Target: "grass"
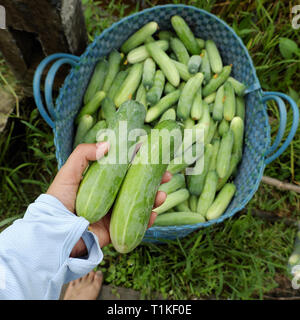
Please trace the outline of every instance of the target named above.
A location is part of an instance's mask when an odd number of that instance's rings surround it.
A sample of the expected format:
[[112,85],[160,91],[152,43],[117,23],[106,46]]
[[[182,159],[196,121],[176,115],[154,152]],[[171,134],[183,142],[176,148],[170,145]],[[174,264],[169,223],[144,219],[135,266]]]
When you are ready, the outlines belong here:
[[[222,299],[262,299],[269,296],[284,295],[290,296],[298,294],[291,287],[286,268],[288,258],[292,251],[296,228],[280,222],[273,223],[251,216],[251,209],[258,209],[274,212],[284,218],[300,219],[300,196],[292,192],[283,192],[263,184],[247,206],[248,214],[244,215],[239,214],[219,225],[206,228],[177,241],[170,241],[162,245],[144,244],[129,254],[120,256],[111,246],[104,248],[104,259],[99,267],[105,272],[105,283],[141,290],[144,298],[154,297],[157,292],[169,299],[213,298]],[[20,118],[13,114],[10,118],[4,133],[0,134],[0,230],[4,229],[15,219],[23,215],[28,205],[41,193],[46,191],[57,171],[52,132],[38,113],[32,98],[23,98],[20,102]],[[299,104],[300,63],[299,56],[295,53],[288,57],[280,51],[281,38],[288,38],[300,44],[300,34],[291,27],[291,8],[283,1],[209,1],[205,0],[193,1],[174,1],[168,3],[182,3],[196,6],[214,13],[231,25],[246,45],[253,60],[262,86],[265,91],[278,91],[290,93]],[[166,1],[99,1],[83,0],[90,41],[112,23],[129,14],[153,5],[167,3]],[[294,141],[280,157],[266,167],[265,175],[295,183],[300,183],[300,131],[298,130]],[[0,71],[17,93],[21,90],[0,55]],[[274,103],[269,103],[269,113],[273,140],[278,128],[278,112]],[[287,129],[291,127],[292,115],[289,109],[288,116]]]

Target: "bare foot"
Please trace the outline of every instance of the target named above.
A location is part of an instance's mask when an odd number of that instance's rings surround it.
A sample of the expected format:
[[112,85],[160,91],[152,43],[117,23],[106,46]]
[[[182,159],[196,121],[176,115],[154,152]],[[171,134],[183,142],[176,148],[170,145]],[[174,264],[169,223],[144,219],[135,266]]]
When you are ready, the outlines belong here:
[[66,290],[63,300],[96,300],[96,297],[97,298],[102,285],[103,279],[103,275],[101,271],[97,271],[97,272],[92,271],[83,277],[70,282]]

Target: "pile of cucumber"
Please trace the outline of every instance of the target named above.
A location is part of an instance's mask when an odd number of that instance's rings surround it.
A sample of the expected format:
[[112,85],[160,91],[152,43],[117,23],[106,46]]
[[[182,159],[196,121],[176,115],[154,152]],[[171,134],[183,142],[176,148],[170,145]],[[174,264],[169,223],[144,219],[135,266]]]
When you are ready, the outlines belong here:
[[[125,41],[119,50],[113,50],[108,57],[102,57],[97,64],[94,71],[84,97],[83,105],[75,121],[77,128],[74,140],[74,148],[81,143],[94,143],[100,140],[98,132],[109,128],[118,133],[118,125],[120,121],[127,120],[129,129],[142,128],[148,133],[140,149],[133,160],[134,165],[118,164],[110,165],[106,157],[90,165],[84,176],[77,195],[76,208],[77,214],[86,218],[92,223],[98,220],[112,210],[110,231],[113,245],[120,252],[132,251],[141,241],[145,233],[157,190],[166,192],[167,200],[155,210],[158,214],[154,226],[188,225],[216,219],[223,214],[234,196],[236,188],[231,180],[242,157],[245,110],[245,85],[231,76],[232,65],[224,65],[219,51],[214,41],[196,38],[190,28],[182,17],[174,15],[171,19],[172,31],[160,30],[157,22],[149,22]],[[171,130],[175,128],[193,129],[204,128],[204,158],[179,164],[173,160],[168,164],[159,163],[158,165],[143,164],[141,150],[149,146],[151,128]],[[204,167],[201,174],[185,175],[186,168],[197,167],[204,161]],[[167,183],[160,185],[161,178],[166,170],[173,174],[172,179]],[[162,144],[150,150],[161,156]],[[111,146],[117,153],[119,145]],[[132,142],[118,142],[127,144],[132,147]]]

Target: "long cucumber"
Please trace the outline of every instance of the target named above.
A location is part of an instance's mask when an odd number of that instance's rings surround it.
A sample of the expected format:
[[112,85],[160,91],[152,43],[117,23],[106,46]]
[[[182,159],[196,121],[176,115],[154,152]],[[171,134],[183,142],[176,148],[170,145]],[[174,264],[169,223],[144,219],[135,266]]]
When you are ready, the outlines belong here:
[[196,93],[194,97],[194,98],[191,110],[191,118],[194,120],[198,120],[201,118],[203,111],[201,87],[200,87],[198,91]]
[[203,98],[211,94],[217,90],[228,78],[231,72],[232,67],[230,66],[225,66],[221,72],[221,73],[212,78],[211,79],[204,87],[202,91]]
[[211,40],[207,40],[206,43],[206,50],[208,55],[211,68],[211,70],[214,72],[212,73],[218,74],[222,71],[223,67],[223,63],[218,49],[214,41]]
[[187,65],[190,57],[189,58],[189,54],[186,48],[180,39],[179,39],[175,37],[170,39],[170,46],[176,56],[178,61],[186,65]]
[[189,52],[193,55],[201,54],[200,53],[200,48],[196,39],[193,33],[190,28],[182,17],[176,15],[171,18],[171,23],[176,33],[179,38],[183,43]]
[[168,212],[164,214],[158,216],[155,221],[154,226],[172,226],[189,225],[194,224],[201,223],[205,222],[205,218],[201,215],[198,213],[188,211],[186,212]]
[[151,88],[147,93],[146,96],[148,102],[152,105],[156,104],[160,99],[162,95],[164,88],[165,82],[165,78],[164,74],[161,70],[157,70],[155,73],[153,86]]
[[102,102],[101,107],[103,111],[104,119],[106,120],[108,127],[113,127],[114,123],[116,120],[116,108],[112,99],[108,97],[106,97]]
[[244,127],[244,123],[242,119],[239,117],[234,117],[231,122],[230,124],[230,128],[232,131],[234,135],[234,140],[232,152],[237,154],[240,158],[242,158],[243,144]]
[[180,96],[181,92],[179,89],[177,90],[172,92],[162,98],[157,104],[152,107],[148,109],[145,121],[147,123],[151,122],[155,120],[166,110],[173,106],[178,100]]
[[199,55],[195,55],[191,56],[187,64],[188,66],[188,70],[191,74],[195,74],[200,71],[199,70],[202,60],[201,56]]
[[166,53],[154,42],[146,44],[146,48],[148,52],[150,55],[159,66],[160,68],[163,72],[168,80],[173,86],[177,87],[180,83],[180,78],[179,73],[174,64]]
[[141,81],[143,69],[143,65],[142,63],[138,63],[134,65],[133,65],[129,72],[129,73],[125,80],[122,84],[119,91],[116,95],[114,101],[117,108],[123,103],[128,100],[130,100],[137,89]]
[[118,73],[120,68],[120,64],[123,56],[123,54],[120,54],[117,50],[113,50],[109,55],[108,64],[108,70],[102,89],[104,91],[107,93],[109,90],[115,78]]
[[188,190],[186,189],[181,189],[169,194],[168,194],[166,199],[163,204],[152,210],[158,214],[158,215],[163,213],[174,207],[184,201],[188,199],[190,195]]
[[137,31],[125,41],[121,47],[121,51],[125,53],[127,53],[144,42],[146,38],[150,36],[156,32],[158,28],[158,26],[157,22],[149,22]]
[[216,169],[219,176],[221,178],[225,177],[228,171],[229,171],[231,154],[232,154],[232,150],[234,141],[234,136],[233,132],[229,129],[229,131],[222,137],[220,145],[218,154],[217,159]]
[[206,216],[207,220],[211,220],[216,219],[222,215],[225,211],[232,199],[236,191],[236,188],[234,184],[230,183],[228,183],[223,187],[210,207],[207,211]]
[[[158,143],[151,142],[151,135],[149,135],[147,141],[143,143],[134,159],[132,164],[127,173],[115,203],[112,213],[110,225],[110,234],[113,245],[116,250],[121,253],[126,253],[134,249],[142,240],[146,231],[154,202],[156,193],[159,187],[162,177],[166,170],[168,163],[164,163],[163,158],[163,152],[169,153],[170,157],[173,158],[173,143],[176,144],[176,138],[170,142],[160,138]],[[160,123],[154,128],[158,130],[160,136],[163,130],[171,131],[175,130],[179,130],[179,125],[174,121],[168,120]],[[149,163],[149,155],[157,154],[158,163]]]
[[212,114],[213,119],[217,121],[221,121],[223,118],[223,111],[224,105],[223,107],[224,93],[224,87],[223,85],[219,87],[216,93],[215,102],[214,100],[213,116]]
[[201,71],[204,75],[204,83],[205,85],[211,80],[212,74],[208,56],[207,52],[204,48],[201,53],[202,63],[201,61],[200,69],[200,73]]
[[188,80],[183,89],[180,97],[178,103],[177,111],[177,115],[179,118],[184,120],[188,118],[190,115],[191,110],[195,94],[200,89],[203,79],[203,74],[201,73],[197,73],[197,74]]
[[189,202],[189,206],[192,212],[197,212],[197,209],[198,197],[194,195],[190,195]]
[[233,77],[229,77],[227,81],[229,81],[232,85],[237,96],[243,97],[245,93],[246,87],[245,85],[234,78]]
[[[127,144],[128,150],[135,142],[128,140],[126,135],[122,134],[119,122],[123,121],[127,121],[127,128],[128,132],[137,128],[142,128],[145,115],[145,109],[143,105],[135,101],[127,101],[121,105],[116,114],[116,120],[113,127],[111,128],[114,133],[114,137],[107,137],[110,144],[110,149],[107,156],[99,160],[92,163],[84,177],[81,183],[77,194],[76,203],[76,211],[79,216],[82,216],[92,223],[97,221],[105,215],[112,205],[128,168],[128,159],[123,160],[119,159],[121,150]],[[117,137],[120,141],[113,141]]]
[[176,174],[172,176],[171,180],[165,183],[161,184],[158,190],[161,191],[162,191],[168,194],[172,193],[185,186],[185,178],[183,174]]
[[97,92],[101,90],[108,70],[108,62],[104,59],[102,59],[97,63],[86,91],[83,99],[84,105],[87,105],[93,98]]
[[146,90],[148,90],[153,86],[154,82],[156,69],[156,65],[152,58],[147,58],[144,63],[143,70],[142,82]]
[[232,120],[236,113],[236,102],[234,90],[230,82],[227,81],[224,85],[224,108],[223,112],[224,118],[225,120],[230,121]]
[[214,171],[209,171],[206,177],[203,189],[199,198],[197,205],[197,212],[202,215],[205,216],[207,211],[212,204],[215,198],[216,190],[217,189],[218,177],[217,173]]
[[[129,52],[127,56],[127,62],[133,64],[145,61],[146,59],[150,57],[150,55],[148,51],[147,50],[145,45],[143,45],[141,46],[136,48]],[[160,49],[164,51],[168,50],[169,46],[169,45],[168,41],[162,40],[157,40],[159,41],[155,41],[155,42]]]
[[[201,194],[209,168],[210,163],[213,151],[213,145],[209,144],[205,146],[204,159],[200,158],[196,163],[194,168],[195,172],[195,174],[187,176],[187,182],[188,188],[191,194],[198,196]],[[197,171],[202,171],[198,174]]]
[[230,177],[236,169],[238,164],[240,160],[240,159],[239,155],[233,153],[230,159],[230,164],[228,172],[227,172],[225,177],[219,179],[217,187],[217,191],[219,191],[227,182]]
[[240,117],[244,122],[245,119],[245,101],[243,97],[241,97],[237,96],[236,99],[236,115]]
[[189,74],[188,67],[184,64],[179,62],[173,59],[171,59],[171,60],[175,66],[179,73],[181,79],[185,81],[187,81],[193,76],[190,72]]

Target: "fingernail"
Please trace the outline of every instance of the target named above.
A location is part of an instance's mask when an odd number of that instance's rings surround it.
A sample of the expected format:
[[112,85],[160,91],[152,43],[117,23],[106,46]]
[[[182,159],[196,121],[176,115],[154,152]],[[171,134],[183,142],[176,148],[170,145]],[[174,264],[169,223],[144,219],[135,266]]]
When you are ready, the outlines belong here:
[[109,148],[109,143],[107,142],[98,142],[96,145],[96,159],[98,160],[100,159],[108,152]]

